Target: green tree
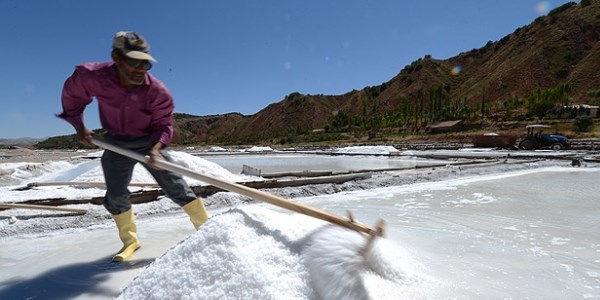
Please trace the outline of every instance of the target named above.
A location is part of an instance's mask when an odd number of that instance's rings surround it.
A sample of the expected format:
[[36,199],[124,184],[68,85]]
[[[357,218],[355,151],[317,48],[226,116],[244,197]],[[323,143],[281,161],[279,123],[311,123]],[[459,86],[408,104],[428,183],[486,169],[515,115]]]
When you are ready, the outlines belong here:
[[587,93],[588,100],[588,104],[593,105],[600,105],[600,90],[589,90]]
[[573,121],[573,130],[577,131],[578,132],[589,132],[593,125],[593,118],[589,116],[577,116]]
[[530,116],[536,116],[540,118],[544,118],[550,113],[558,111],[557,107],[561,105],[563,106],[568,105],[570,101],[569,93],[571,90],[570,84],[559,84],[558,86],[544,90],[537,90],[528,96],[526,107]]

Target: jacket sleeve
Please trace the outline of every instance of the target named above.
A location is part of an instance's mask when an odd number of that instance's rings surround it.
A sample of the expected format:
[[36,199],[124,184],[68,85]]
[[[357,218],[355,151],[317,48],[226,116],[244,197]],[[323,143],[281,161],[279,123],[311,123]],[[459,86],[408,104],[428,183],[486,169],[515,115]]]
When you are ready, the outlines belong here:
[[84,126],[83,115],[83,111],[88,104],[92,102],[92,96],[86,87],[85,79],[83,74],[85,71],[83,67],[78,66],[72,75],[65,81],[62,92],[62,104],[63,112],[55,116],[63,119],[69,123],[75,128],[80,128]]
[[161,83],[161,88],[152,104],[152,125],[151,123],[152,130],[150,140],[152,144],[160,142],[166,146],[170,146],[173,135],[173,119],[174,101],[169,91]]

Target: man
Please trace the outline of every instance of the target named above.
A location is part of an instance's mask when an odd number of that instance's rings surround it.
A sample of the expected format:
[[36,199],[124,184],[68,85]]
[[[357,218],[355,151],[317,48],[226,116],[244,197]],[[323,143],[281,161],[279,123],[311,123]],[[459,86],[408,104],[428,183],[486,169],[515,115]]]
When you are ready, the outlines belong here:
[[[65,82],[62,93],[62,102],[63,112],[57,116],[67,121],[75,128],[78,141],[85,145],[91,145],[92,132],[86,128],[83,119],[83,110],[95,97],[98,103],[101,125],[106,131],[105,141],[150,157],[148,165],[143,164],[156,180],[168,197],[184,209],[196,229],[209,218],[201,198],[197,197],[181,176],[171,172],[154,168],[154,162],[159,159],[171,160],[165,148],[170,145],[173,133],[172,116],[174,105],[172,96],[163,83],[148,72],[156,60],[150,55],[148,42],[141,36],[134,32],[117,32],[113,39],[112,61],[101,63],[85,63],[77,66],[74,72]],[[113,215],[124,247],[113,257],[113,261],[124,261],[139,248],[133,211],[129,198],[130,194],[128,188],[136,161],[116,153],[106,150],[103,155],[101,161],[107,188],[103,203],[106,209]]]

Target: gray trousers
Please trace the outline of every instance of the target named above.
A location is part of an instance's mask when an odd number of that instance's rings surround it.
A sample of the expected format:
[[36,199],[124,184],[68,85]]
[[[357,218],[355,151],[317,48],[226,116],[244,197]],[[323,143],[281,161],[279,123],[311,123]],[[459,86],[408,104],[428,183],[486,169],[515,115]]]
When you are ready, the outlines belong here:
[[[104,198],[103,205],[111,214],[116,215],[125,212],[131,208],[131,203],[129,197],[131,193],[127,187],[131,181],[134,167],[137,161],[106,149],[101,159],[101,163],[106,183],[107,191]],[[198,198],[183,178],[179,175],[169,171],[153,169],[145,164],[142,164],[150,173],[155,179],[166,195],[166,196],[179,205],[182,206]],[[134,151],[142,155],[147,155],[152,145],[149,144],[149,137],[119,137],[106,135],[105,140],[116,146]],[[161,153],[167,161],[172,161],[167,151],[162,150]]]

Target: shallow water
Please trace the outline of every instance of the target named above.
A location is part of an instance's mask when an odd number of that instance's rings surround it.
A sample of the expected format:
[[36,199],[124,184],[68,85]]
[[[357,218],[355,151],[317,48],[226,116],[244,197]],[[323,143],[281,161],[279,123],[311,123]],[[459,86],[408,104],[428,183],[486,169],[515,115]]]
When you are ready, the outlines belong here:
[[274,155],[264,156],[250,155],[220,156],[203,156],[202,158],[216,163],[235,174],[241,173],[243,164],[261,169],[263,173],[269,173],[313,170],[339,172],[380,169],[410,168],[443,164],[448,163],[448,161],[434,160],[419,160],[403,158],[378,157],[370,156],[337,156],[289,154],[283,155]]
[[395,187],[341,195],[333,202],[330,197],[311,198],[308,202],[343,215],[347,209],[352,210],[356,219],[365,222],[373,222],[381,216],[388,222],[387,237],[402,246],[425,270],[415,276],[422,278],[416,285],[428,299],[500,299],[504,298],[525,299],[600,299],[600,234],[597,229],[600,201],[598,201],[600,170],[570,169],[551,168],[543,172],[527,171],[500,176],[493,176],[420,184],[404,187]]

